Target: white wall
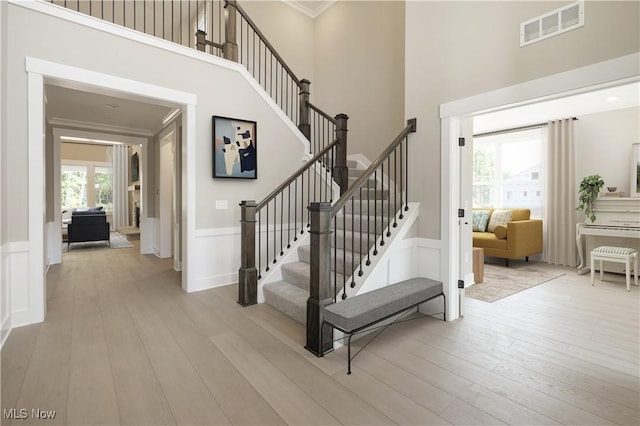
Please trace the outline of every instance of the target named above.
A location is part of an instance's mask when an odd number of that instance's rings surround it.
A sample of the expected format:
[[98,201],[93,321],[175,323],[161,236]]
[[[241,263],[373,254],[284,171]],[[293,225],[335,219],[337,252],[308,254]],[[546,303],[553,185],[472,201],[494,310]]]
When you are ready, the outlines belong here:
[[6,128],[5,123],[6,101],[5,97],[6,89],[6,58],[7,46],[6,13],[7,6],[4,2],[0,2],[0,347],[4,343],[11,329],[10,303],[11,297],[8,264],[9,257],[7,251],[6,240],[6,233],[7,227],[5,211],[7,207],[7,193],[5,173],[6,173],[5,161],[6,157]]
[[640,142],[640,108],[637,107],[580,116],[578,121],[574,122],[577,164],[576,169],[576,183],[579,184],[583,177],[595,174],[601,175],[605,183],[603,191],[609,186],[615,186],[629,197],[630,191],[631,159],[632,144]]
[[[195,122],[195,150],[188,153],[188,160],[196,164],[187,171],[193,192],[188,195],[195,203],[186,207],[195,218],[188,223],[192,232],[210,233],[208,237],[199,239],[198,250],[191,251],[191,265],[216,265],[199,276],[187,271],[188,281],[198,283],[187,290],[192,291],[235,281],[239,265],[239,256],[229,256],[230,248],[239,238],[238,230],[240,214],[238,203],[244,199],[260,199],[300,166],[307,145],[303,137],[256,84],[236,65],[187,48],[173,47],[168,49],[156,39],[128,32],[68,11],[59,11],[58,19],[34,10],[32,6],[48,11],[56,8],[43,2],[11,3],[1,2],[5,12],[2,23],[11,41],[2,62],[3,105],[10,104],[16,106],[6,110],[6,135],[3,127],[2,152],[2,220],[3,264],[12,267],[3,270],[3,295],[11,292],[12,327],[35,321],[43,315],[30,311],[35,305],[30,302],[31,274],[25,277],[23,272],[31,269],[31,262],[39,262],[38,249],[30,242],[29,217],[39,214],[29,211],[29,129],[35,126],[28,121],[28,80],[25,65],[27,57],[72,67],[74,76],[96,71],[108,79],[117,78],[159,88],[166,93],[194,94],[197,100],[194,112],[187,116]],[[257,154],[258,158],[258,180],[212,179],[212,115],[244,118],[258,122]],[[232,242],[222,241],[211,231],[219,228],[232,229]],[[229,210],[215,210],[216,199],[228,200]],[[25,31],[25,28],[41,28],[48,36],[42,38],[42,32]],[[218,276],[224,277],[224,281],[215,281]]]
[[404,17],[405,3],[398,1],[338,1],[315,20],[315,52],[316,82],[312,86],[314,102],[332,116],[342,112],[349,116],[348,154],[362,153],[372,162],[405,126],[404,101],[404,82],[405,68],[404,45]]
[[405,117],[417,117],[418,133],[412,137],[410,174],[413,184],[409,199],[420,202],[423,207],[418,223],[420,237],[440,238],[440,186],[441,168],[439,104],[445,103],[611,59],[640,51],[640,2],[586,2],[585,27],[520,48],[518,33],[519,23],[564,5],[570,2],[406,2],[405,71]]

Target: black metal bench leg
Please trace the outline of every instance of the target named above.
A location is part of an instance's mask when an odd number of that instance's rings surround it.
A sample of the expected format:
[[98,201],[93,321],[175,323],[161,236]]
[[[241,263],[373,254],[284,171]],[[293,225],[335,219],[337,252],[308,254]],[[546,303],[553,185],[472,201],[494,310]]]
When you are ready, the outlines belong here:
[[351,340],[353,335],[351,334],[350,333],[348,340],[348,370],[347,374],[350,375],[351,373]]

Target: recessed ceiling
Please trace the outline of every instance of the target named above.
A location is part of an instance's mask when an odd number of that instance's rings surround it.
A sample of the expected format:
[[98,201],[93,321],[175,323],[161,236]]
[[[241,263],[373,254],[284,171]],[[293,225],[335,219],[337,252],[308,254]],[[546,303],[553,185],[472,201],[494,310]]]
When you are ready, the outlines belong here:
[[131,129],[131,133],[143,133],[152,134],[161,127],[163,118],[171,112],[172,108],[135,100],[128,99],[52,85],[45,85],[47,121],[59,121],[95,124],[122,129],[126,134],[126,129]]
[[315,18],[320,15],[330,7],[337,0],[281,0],[286,4],[298,10],[311,17],[311,18]]
[[485,114],[474,117],[474,134],[540,123],[551,120],[597,113],[640,106],[640,82],[634,83],[603,89],[577,95],[569,96],[555,100],[541,102]]

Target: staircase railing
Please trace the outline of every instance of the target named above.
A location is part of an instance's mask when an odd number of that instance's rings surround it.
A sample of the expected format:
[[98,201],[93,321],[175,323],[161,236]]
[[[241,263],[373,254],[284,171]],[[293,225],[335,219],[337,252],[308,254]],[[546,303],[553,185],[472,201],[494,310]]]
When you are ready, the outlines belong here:
[[[253,200],[241,201],[241,265],[239,271],[239,290],[238,303],[245,306],[257,303],[257,292],[258,282],[287,252],[295,241],[309,229],[311,221],[311,211],[307,208],[311,203],[318,202],[331,203],[337,196],[335,186],[342,180],[337,176],[346,176],[347,116],[342,114],[336,118],[338,138],[324,147],[312,158],[258,203]],[[347,189],[340,188],[340,194]]]
[[241,63],[306,137],[311,142],[309,153],[317,153],[335,139],[335,120],[310,103],[310,81],[298,78],[267,38],[236,0],[69,0],[43,0],[54,4],[138,31],[233,61]]
[[409,154],[408,135],[416,131],[416,119],[410,119],[407,125],[393,141],[359,178],[349,187],[333,205],[327,201],[311,203],[309,209],[311,214],[310,235],[311,239],[310,254],[311,271],[310,282],[310,294],[307,304],[307,327],[306,348],[319,357],[333,348],[332,328],[323,326],[323,307],[348,297],[348,289],[356,287],[356,276],[364,275],[364,267],[371,264],[371,256],[376,256],[392,235],[392,231],[405,216],[405,212],[409,210],[408,198]]

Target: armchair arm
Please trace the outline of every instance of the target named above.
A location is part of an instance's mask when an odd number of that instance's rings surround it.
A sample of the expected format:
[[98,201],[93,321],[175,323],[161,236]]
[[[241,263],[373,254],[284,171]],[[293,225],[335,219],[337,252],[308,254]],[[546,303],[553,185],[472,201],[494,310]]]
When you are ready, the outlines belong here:
[[519,258],[541,253],[543,249],[542,226],[542,220],[535,219],[510,222],[507,225],[507,230],[508,250],[510,258]]

